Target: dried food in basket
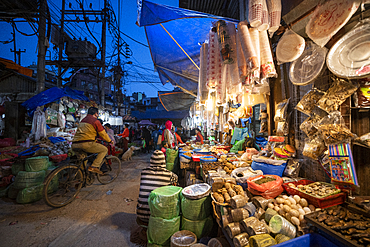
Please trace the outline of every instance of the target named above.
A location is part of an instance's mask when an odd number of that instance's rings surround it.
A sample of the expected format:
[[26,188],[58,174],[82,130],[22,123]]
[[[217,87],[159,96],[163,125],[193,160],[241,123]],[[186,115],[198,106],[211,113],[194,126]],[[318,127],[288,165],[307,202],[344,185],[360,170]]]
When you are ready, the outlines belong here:
[[328,90],[326,94],[318,101],[318,107],[324,110],[329,113],[333,111],[336,111],[341,104],[350,96],[356,91],[358,86],[354,85],[350,82],[347,81],[343,79],[336,78],[331,86]]
[[319,100],[325,95],[325,92],[319,90],[315,88],[313,88],[313,89],[306,93],[298,103],[295,108],[296,109],[308,115],[311,115],[311,113]]
[[234,205],[241,205],[241,203],[235,203],[235,200],[240,200],[240,197],[234,197],[240,195],[241,196],[245,197],[246,202],[248,199],[245,195],[244,191],[242,187],[243,186],[233,184],[231,183],[214,183],[212,186],[212,191],[213,191],[211,195],[214,201],[220,204],[229,204],[232,200],[234,201]]

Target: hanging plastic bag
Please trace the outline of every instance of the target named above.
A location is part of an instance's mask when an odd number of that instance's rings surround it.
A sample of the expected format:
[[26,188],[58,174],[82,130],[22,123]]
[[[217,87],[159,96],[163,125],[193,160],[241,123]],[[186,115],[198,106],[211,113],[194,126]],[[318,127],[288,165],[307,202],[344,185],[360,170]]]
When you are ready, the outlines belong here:
[[289,161],[288,159],[288,163],[284,171],[283,175],[289,177],[294,178],[298,178],[299,172],[302,165],[303,160],[295,159],[290,159]]
[[312,114],[311,113],[319,100],[325,95],[325,92],[323,92],[315,88],[314,88],[307,93],[306,93],[298,103],[295,108],[296,109],[310,116]]
[[330,112],[338,110],[339,106],[349,97],[357,90],[358,86],[351,83],[343,79],[336,78],[333,83],[330,87],[327,92],[318,102],[318,107],[327,112],[330,113]]
[[41,107],[37,107],[36,111],[34,113],[32,127],[31,133],[35,136],[35,141],[37,141],[41,139],[42,138],[47,136],[46,131],[46,120],[45,115],[40,108]]
[[287,111],[290,99],[291,98],[287,99],[286,99],[279,103],[278,103],[274,119],[275,122],[284,121],[286,121],[287,115]]
[[326,145],[338,144],[348,142],[357,136],[350,131],[345,125],[345,123],[339,111],[334,111],[327,116],[322,119],[318,124],[317,122],[317,127]]
[[324,142],[321,136],[320,135],[316,135],[312,140],[307,139],[305,143],[304,148],[302,154],[303,155],[314,160],[317,160],[324,151],[325,151],[326,147]]
[[300,130],[301,130],[311,139],[313,138],[315,134],[317,134],[318,129],[317,128],[315,125],[322,119],[318,115],[314,114],[313,115],[313,116],[305,119],[300,126]]

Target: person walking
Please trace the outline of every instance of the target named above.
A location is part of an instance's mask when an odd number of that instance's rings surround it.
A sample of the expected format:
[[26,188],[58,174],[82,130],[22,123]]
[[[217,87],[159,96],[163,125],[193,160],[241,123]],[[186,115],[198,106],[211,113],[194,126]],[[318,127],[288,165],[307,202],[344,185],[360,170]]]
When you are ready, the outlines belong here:
[[150,131],[146,128],[148,127],[143,127],[142,130],[142,138],[145,142],[144,152],[147,153],[151,152],[150,151],[150,146],[151,136]]
[[157,126],[154,126],[154,130],[153,130],[151,135],[153,142],[153,146],[154,150],[158,150],[158,146],[157,143],[158,139],[159,131]]
[[162,146],[167,146],[169,148],[174,148],[175,146],[175,138],[171,131],[172,129],[172,123],[169,119],[165,124],[165,128],[162,135]]

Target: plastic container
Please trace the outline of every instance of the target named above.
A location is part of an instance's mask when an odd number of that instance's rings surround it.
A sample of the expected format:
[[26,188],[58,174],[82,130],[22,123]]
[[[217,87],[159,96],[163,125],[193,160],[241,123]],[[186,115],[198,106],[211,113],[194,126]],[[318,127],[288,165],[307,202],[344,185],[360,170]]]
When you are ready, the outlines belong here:
[[218,159],[212,156],[204,156],[199,158],[202,163],[213,162],[217,162],[218,160]]
[[251,168],[254,170],[260,170],[262,171],[264,175],[276,175],[281,177],[282,176],[284,171],[287,164],[286,162],[281,164],[282,165],[275,165],[259,162],[253,161],[251,165]]
[[302,198],[305,198],[308,202],[308,203],[313,205],[316,207],[321,208],[325,208],[337,205],[344,203],[346,198],[346,194],[343,192],[322,198],[318,198],[311,196],[296,189],[292,188],[287,184],[291,183],[295,185],[295,186],[300,185],[305,185],[313,183],[313,181],[307,180],[303,179],[305,180],[301,180],[294,182],[285,183],[282,185],[289,195],[298,195]]
[[305,49],[300,57],[293,62],[290,66],[289,77],[292,83],[299,86],[307,85],[313,82],[319,76],[320,76],[325,64],[326,54],[328,50],[324,47],[320,47],[309,40],[306,44]]

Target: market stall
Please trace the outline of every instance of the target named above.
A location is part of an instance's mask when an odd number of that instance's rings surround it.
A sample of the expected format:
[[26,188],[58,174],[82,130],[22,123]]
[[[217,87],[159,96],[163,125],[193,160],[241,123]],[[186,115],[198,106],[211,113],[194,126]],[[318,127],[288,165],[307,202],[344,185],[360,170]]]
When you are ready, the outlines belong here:
[[[239,21],[171,8],[163,7],[161,18],[156,18],[155,4],[145,1],[139,13],[140,24],[145,26],[155,65],[163,79],[173,78],[170,83],[178,81],[174,78],[184,76],[188,81],[197,70],[198,77],[197,99],[190,109],[190,117],[182,121],[182,126],[187,129],[200,129],[204,137],[204,144],[195,141],[195,137],[179,149],[180,184],[186,190],[189,186],[209,184],[214,222],[218,229],[217,234],[209,234],[207,240],[195,237],[190,233],[183,234],[193,240],[186,246],[190,246],[194,241],[211,246],[269,246],[277,244],[284,246],[310,246],[318,241],[320,246],[368,246],[368,197],[370,187],[367,182],[368,167],[365,160],[368,156],[369,122],[368,89],[369,79],[367,43],[368,13],[365,4],[358,1],[321,1],[313,6],[313,10],[299,14],[285,26],[280,26],[281,1],[247,1],[246,18]],[[169,56],[155,42],[160,38],[176,40],[178,47],[172,47]],[[304,35],[293,25],[306,18]],[[177,28],[193,34],[182,37]],[[195,31],[190,28],[192,19],[199,29]],[[144,18],[149,10],[152,16]],[[173,238],[179,239],[179,231]],[[181,72],[182,67],[186,68],[186,73]],[[215,18],[210,23],[208,18]]]
[[[88,108],[93,106],[99,109],[100,119],[105,123],[109,123],[113,126],[119,126],[123,124],[122,117],[113,116],[101,106],[91,101],[79,91],[73,90],[67,87],[63,89],[55,87],[39,93],[22,104],[27,110],[27,115],[24,120],[29,126],[29,131],[24,132],[21,139],[17,140],[10,138],[0,139],[0,191],[1,195],[15,200],[19,203],[30,203],[42,199],[42,188],[44,179],[56,166],[61,165],[72,155],[71,144],[73,137],[77,130],[78,123],[87,115]],[[108,149],[108,155],[118,155],[122,153],[122,149],[113,147]]]

